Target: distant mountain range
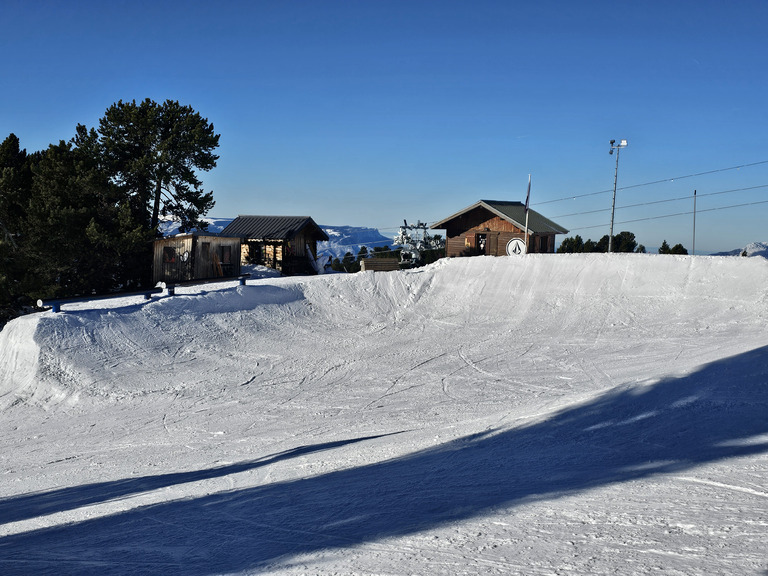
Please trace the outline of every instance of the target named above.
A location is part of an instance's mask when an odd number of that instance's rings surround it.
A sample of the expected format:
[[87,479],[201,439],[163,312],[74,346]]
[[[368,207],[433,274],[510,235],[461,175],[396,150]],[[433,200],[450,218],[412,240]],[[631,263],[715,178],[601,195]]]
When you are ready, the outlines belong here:
[[[328,257],[341,259],[348,251],[356,256],[361,246],[365,246],[370,252],[376,247],[393,246],[393,238],[382,235],[377,229],[364,227],[320,225],[331,240],[319,242],[317,248],[319,261],[324,262]],[[208,225],[208,233],[218,234],[235,218],[204,218]],[[178,222],[167,220],[160,224],[160,230],[164,236],[172,236],[179,233]]]
[[768,258],[768,242],[755,242],[747,245],[746,247],[726,252],[721,252],[712,255],[725,256],[733,255],[736,256],[742,255],[745,251],[747,256],[760,256]]

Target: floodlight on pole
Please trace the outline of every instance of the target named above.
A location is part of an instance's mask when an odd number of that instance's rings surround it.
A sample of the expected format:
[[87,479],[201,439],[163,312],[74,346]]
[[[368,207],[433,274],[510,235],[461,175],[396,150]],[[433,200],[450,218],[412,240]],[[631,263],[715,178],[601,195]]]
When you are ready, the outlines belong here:
[[610,143],[611,146],[609,154],[613,154],[614,150],[616,150],[616,160],[614,180],[613,197],[611,215],[611,220],[608,244],[608,252],[612,252],[612,242],[614,223],[615,204],[617,187],[617,180],[619,157],[620,149],[626,147],[628,143],[626,139],[622,139],[617,145],[615,140],[611,140]]

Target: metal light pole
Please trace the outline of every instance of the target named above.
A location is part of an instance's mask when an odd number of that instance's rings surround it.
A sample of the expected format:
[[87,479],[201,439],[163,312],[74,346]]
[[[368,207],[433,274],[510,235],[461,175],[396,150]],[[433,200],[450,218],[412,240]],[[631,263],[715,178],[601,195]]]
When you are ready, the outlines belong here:
[[617,180],[619,157],[620,149],[627,146],[627,140],[623,139],[617,145],[615,140],[610,140],[611,148],[608,154],[613,154],[613,151],[616,150],[616,163],[614,181],[613,198],[611,215],[610,234],[609,232],[608,250],[609,254],[612,250],[612,242],[614,222],[615,205],[617,185]]
[[697,192],[695,189],[693,194],[694,198],[693,207],[694,207],[693,212],[693,238],[692,255],[695,255],[695,248],[696,226],[696,196]]

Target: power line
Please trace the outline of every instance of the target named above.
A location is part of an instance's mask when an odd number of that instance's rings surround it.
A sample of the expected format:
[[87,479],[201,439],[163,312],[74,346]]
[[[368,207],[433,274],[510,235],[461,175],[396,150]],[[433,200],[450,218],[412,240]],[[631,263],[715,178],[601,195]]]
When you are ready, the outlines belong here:
[[[618,224],[626,224],[639,222],[643,221],[654,220],[694,214],[692,210],[690,211],[682,212],[671,214],[641,218],[619,222]],[[697,210],[696,213],[709,212],[742,207],[765,204],[768,203],[768,200],[767,200],[731,205],[722,207],[718,207],[700,210]],[[601,228],[606,226],[606,224],[601,224],[577,228],[573,230],[584,230],[588,229]]]
[[[729,167],[711,170],[687,175],[668,178],[637,184],[622,187],[617,189],[621,191],[668,182],[707,175],[761,165],[768,164],[768,160],[756,162]],[[614,192],[612,189],[602,191],[570,196],[552,200],[538,202],[532,205],[541,205],[597,195]]]
[[[675,198],[618,206],[617,209],[622,209],[639,207],[692,199],[693,195],[684,196]],[[698,194],[698,198],[720,195],[737,192],[746,191],[768,187],[768,184],[754,186],[701,194]],[[553,215],[552,219],[569,217],[595,213],[606,212],[611,209],[600,209],[554,216]]]

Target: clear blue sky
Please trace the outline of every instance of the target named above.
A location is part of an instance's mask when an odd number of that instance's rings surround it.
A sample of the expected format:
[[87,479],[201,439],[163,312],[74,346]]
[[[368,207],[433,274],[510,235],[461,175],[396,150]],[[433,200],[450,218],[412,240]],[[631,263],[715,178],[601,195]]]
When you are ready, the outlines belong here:
[[610,139],[630,141],[620,156],[615,232],[628,229],[647,247],[680,243],[692,248],[693,190],[697,190],[696,253],[725,250],[768,239],[768,182],[768,1],[604,1],[301,0],[195,2],[0,0],[0,45],[3,86],[0,92],[0,139],[13,132],[29,152],[72,137],[78,122],[94,128],[112,102],[173,99],[191,106],[209,120],[221,135],[218,167],[201,176],[217,203],[210,215],[265,214],[311,215],[319,224],[376,227],[389,236],[403,220],[435,222],[481,199],[524,201],[528,175],[532,177],[531,206],[584,238],[600,239],[609,229],[615,158],[608,154]]

